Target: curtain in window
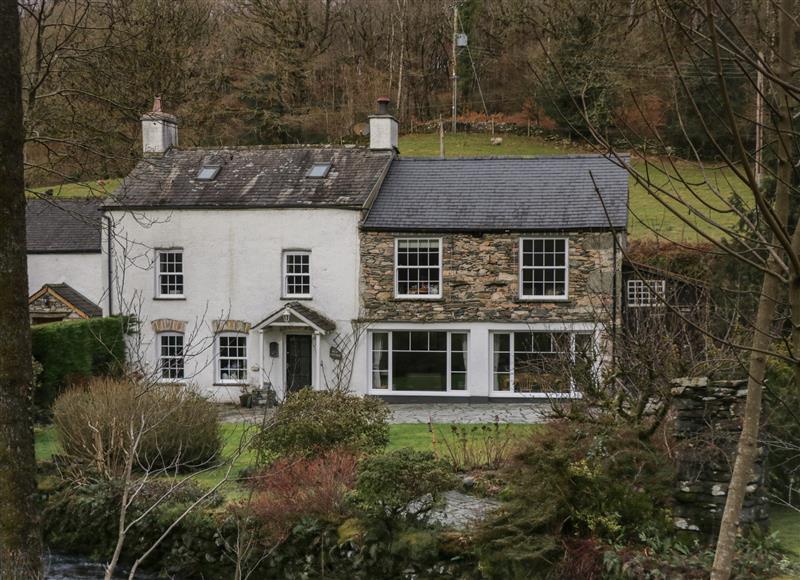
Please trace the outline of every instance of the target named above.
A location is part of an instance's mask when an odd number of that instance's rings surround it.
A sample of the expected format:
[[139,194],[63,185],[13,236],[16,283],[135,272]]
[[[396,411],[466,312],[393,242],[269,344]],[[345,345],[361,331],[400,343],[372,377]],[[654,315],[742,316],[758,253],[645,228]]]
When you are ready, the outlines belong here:
[[388,333],[376,333],[372,334],[372,369],[373,373],[372,382],[372,388],[388,388]]

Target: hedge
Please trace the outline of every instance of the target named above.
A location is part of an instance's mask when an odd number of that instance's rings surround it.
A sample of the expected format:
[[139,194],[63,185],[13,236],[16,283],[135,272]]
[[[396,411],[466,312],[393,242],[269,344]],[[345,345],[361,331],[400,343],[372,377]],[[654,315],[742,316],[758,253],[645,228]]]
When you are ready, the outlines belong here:
[[107,317],[82,320],[71,320],[34,326],[32,328],[32,349],[34,358],[42,365],[43,370],[39,378],[39,386],[34,395],[34,402],[40,410],[49,410],[54,401],[63,388],[75,382],[83,381],[92,376],[118,374],[125,360],[125,319],[121,317]]

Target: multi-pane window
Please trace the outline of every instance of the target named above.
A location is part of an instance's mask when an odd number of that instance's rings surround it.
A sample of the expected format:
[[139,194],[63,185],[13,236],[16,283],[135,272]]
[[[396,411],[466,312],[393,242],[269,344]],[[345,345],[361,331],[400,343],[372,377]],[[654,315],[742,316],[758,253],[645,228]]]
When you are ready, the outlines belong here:
[[520,243],[520,297],[525,298],[567,298],[568,282],[568,240],[564,238],[537,238],[529,239],[523,238]]
[[591,334],[576,334],[564,332],[526,332],[501,332],[493,333],[493,390],[501,392],[528,393],[570,393],[573,389],[579,372],[581,381],[586,380],[584,373],[592,372],[594,365],[593,338]]
[[284,275],[283,288],[284,296],[290,297],[307,297],[311,295],[310,276],[310,252],[284,252]]
[[184,335],[179,333],[163,333],[158,335],[158,341],[159,357],[158,370],[160,379],[167,381],[172,380],[182,380],[185,378],[184,371]]
[[463,332],[425,331],[374,331],[371,336],[372,370],[372,389],[380,389],[398,391],[431,391],[435,392],[462,391],[467,388],[467,334]]
[[157,278],[156,282],[157,288],[157,295],[160,297],[183,297],[184,293],[184,272],[183,251],[176,249],[172,250],[157,250]]
[[441,297],[441,243],[439,239],[396,239],[396,258],[395,262],[396,284],[395,292],[397,297],[423,297],[436,298]]
[[627,283],[627,301],[629,306],[636,307],[650,307],[662,304],[664,299],[666,286],[665,280],[652,280],[630,279]]
[[220,382],[242,383],[247,381],[247,336],[243,334],[224,333],[217,335],[217,377]]

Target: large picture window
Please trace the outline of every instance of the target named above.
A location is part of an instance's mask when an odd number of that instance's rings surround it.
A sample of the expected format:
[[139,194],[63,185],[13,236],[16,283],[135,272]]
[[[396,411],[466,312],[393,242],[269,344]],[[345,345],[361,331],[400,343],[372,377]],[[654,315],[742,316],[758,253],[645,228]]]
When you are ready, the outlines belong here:
[[185,379],[184,370],[184,335],[179,333],[162,333],[158,335],[158,347],[159,351],[158,364],[158,374],[160,379],[164,381],[179,381]]
[[441,241],[437,239],[396,239],[395,272],[395,293],[398,298],[441,298]]
[[581,334],[564,332],[496,332],[492,334],[493,368],[493,388],[494,392],[547,394],[552,393],[564,394],[574,392],[578,372],[582,374],[579,380],[588,380],[591,376],[583,376],[584,373],[592,374],[594,367],[593,335],[586,333]]
[[310,256],[310,252],[306,251],[288,251],[283,253],[283,295],[286,297],[310,297],[311,293]]
[[520,242],[520,297],[530,299],[566,299],[568,295],[568,240],[564,238],[523,238]]
[[184,295],[184,272],[183,251],[178,249],[171,249],[169,250],[158,250],[156,253],[156,270],[157,274],[156,287],[156,295],[160,298],[182,298]]
[[399,391],[426,391],[433,392],[464,391],[467,387],[467,333],[461,332],[431,331],[376,331],[371,334],[372,389]]
[[221,383],[242,383],[247,381],[247,336],[243,334],[231,333],[217,334],[217,380]]

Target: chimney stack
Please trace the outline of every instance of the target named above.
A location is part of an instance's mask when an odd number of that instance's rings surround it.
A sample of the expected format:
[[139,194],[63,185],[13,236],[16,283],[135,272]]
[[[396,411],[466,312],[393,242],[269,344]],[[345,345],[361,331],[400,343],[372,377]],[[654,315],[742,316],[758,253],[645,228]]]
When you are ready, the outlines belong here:
[[369,119],[370,150],[390,150],[396,152],[398,151],[398,122],[388,111],[390,100],[388,97],[381,97],[377,99],[378,107],[377,114],[371,115]]
[[178,129],[177,118],[173,115],[162,112],[161,96],[156,96],[154,102],[152,111],[142,115],[141,119],[142,127],[143,154],[148,155],[162,155],[168,151],[171,147],[178,145]]

